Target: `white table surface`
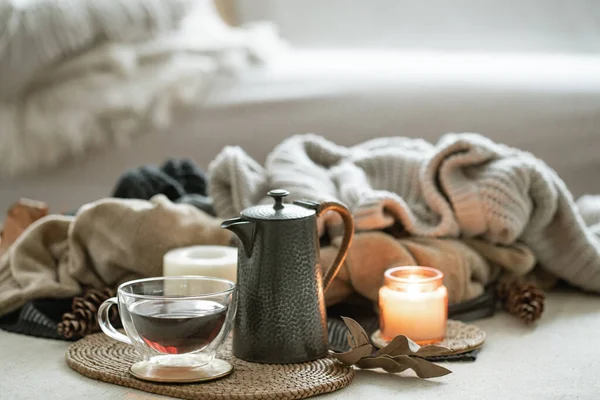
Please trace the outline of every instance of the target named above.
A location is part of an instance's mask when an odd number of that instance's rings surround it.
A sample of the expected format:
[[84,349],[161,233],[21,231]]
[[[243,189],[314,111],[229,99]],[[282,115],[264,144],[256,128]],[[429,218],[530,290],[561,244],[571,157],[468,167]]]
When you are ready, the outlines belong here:
[[[444,363],[454,373],[438,379],[422,380],[409,373],[394,375],[373,371],[358,371],[354,380],[346,389],[320,397],[324,399],[483,399],[600,399],[600,297],[581,293],[562,292],[549,295],[545,316],[535,328],[526,327],[514,318],[504,313],[478,323],[488,334],[487,341],[476,362]],[[71,369],[65,364],[64,355],[69,343],[23,336],[0,331],[0,399],[120,399],[137,400],[166,398],[86,378]]]

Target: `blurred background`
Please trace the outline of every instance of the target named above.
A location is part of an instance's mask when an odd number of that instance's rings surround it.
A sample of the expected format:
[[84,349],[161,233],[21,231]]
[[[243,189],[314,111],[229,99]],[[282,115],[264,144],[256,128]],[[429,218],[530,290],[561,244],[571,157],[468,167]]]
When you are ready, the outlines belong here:
[[428,1],[390,0],[355,1],[335,0],[324,2],[316,0],[228,0],[217,3],[229,22],[236,23],[266,19],[276,22],[282,35],[300,48],[379,48],[405,50],[426,50],[499,52],[571,53],[594,54],[600,50],[600,4],[592,0],[575,0],[571,1],[551,0],[502,1],[486,0],[457,0],[453,1],[433,0]]
[[467,0],[394,1],[238,0],[199,1],[171,0],[115,0],[94,6],[93,0],[0,0],[0,115],[0,210],[24,196],[45,201],[58,213],[109,195],[118,177],[128,169],[147,164],[159,164],[168,158],[191,158],[204,170],[225,145],[237,145],[261,163],[274,146],[290,135],[314,132],[344,146],[383,136],[407,136],[435,142],[446,132],[477,132],[505,144],[530,151],[554,168],[576,195],[600,192],[600,4],[594,0],[533,0],[517,1]]

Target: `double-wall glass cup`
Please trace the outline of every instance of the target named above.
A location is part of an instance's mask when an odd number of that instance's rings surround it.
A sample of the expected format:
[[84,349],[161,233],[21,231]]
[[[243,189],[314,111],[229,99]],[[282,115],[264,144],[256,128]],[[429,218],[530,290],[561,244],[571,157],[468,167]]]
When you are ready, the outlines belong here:
[[[127,282],[119,286],[117,296],[106,300],[99,308],[98,319],[102,332],[115,339],[134,346],[143,361],[158,368],[197,368],[206,366],[214,360],[217,350],[230,332],[236,309],[236,285],[231,281],[218,278],[198,276],[174,276],[143,279]],[[111,325],[109,318],[110,307],[117,304],[125,335],[118,331]]]

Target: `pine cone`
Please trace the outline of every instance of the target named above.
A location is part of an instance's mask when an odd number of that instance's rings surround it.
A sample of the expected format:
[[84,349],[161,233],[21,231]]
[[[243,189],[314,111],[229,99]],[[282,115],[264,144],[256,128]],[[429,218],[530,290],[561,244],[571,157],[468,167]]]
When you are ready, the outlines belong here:
[[[98,323],[98,310],[101,304],[107,299],[114,296],[114,292],[111,288],[106,288],[101,290],[95,289],[87,289],[82,297],[73,297],[72,311],[63,315],[62,320],[58,325],[58,334],[68,339],[78,338],[100,331]],[[112,324],[118,321],[118,312],[115,306],[109,309],[109,317]]]
[[57,331],[59,335],[67,339],[78,338],[85,336],[88,327],[85,320],[80,320],[77,316],[72,313],[65,313],[62,318],[62,321],[58,325]]
[[87,300],[95,304],[99,307],[102,302],[111,297],[115,297],[115,291],[108,287],[100,290],[96,289],[88,289],[85,296]]
[[[533,283],[515,283],[517,282],[508,285],[505,292],[505,296],[503,301],[504,307],[509,313],[518,317],[527,324],[531,324],[539,319],[544,311],[545,299],[545,295],[543,291]],[[501,295],[499,288],[499,295]]]

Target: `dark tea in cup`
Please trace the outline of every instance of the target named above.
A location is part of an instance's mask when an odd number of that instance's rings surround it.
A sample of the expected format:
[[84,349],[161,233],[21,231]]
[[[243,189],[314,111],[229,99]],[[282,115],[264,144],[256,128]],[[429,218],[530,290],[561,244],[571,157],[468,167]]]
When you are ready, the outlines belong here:
[[191,300],[166,301],[153,299],[151,300],[141,300],[132,304],[129,308],[133,324],[136,328],[138,334],[143,341],[153,349],[165,354],[182,354],[202,350],[215,339],[221,330],[225,321],[228,307],[211,300]]

